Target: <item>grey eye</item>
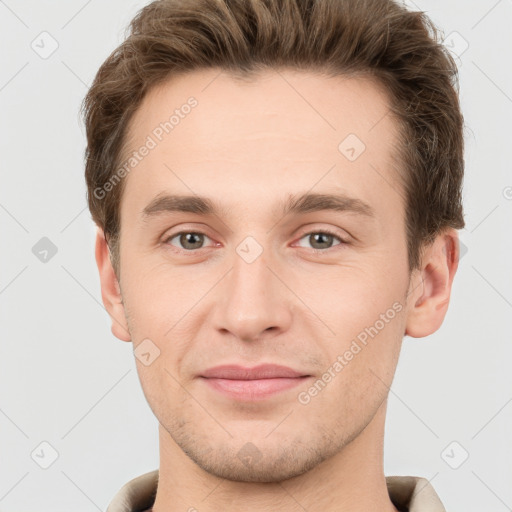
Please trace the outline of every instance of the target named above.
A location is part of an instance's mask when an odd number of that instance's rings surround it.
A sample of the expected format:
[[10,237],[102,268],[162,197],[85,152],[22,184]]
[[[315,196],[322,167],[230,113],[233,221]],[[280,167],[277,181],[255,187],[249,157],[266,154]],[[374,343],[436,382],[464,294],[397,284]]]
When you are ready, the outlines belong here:
[[[325,232],[313,232],[307,234],[300,239],[302,242],[305,238],[313,249],[330,249],[333,245],[337,245],[342,242],[340,238],[332,234]],[[332,242],[336,240],[338,240],[338,244]],[[301,248],[305,246],[300,243]]]
[[179,243],[181,245],[177,247],[186,250],[193,250],[202,248],[204,243],[205,239],[209,239],[207,236],[201,233],[193,232],[183,232],[179,233],[168,239],[168,243],[171,243],[171,245],[176,245],[171,242],[177,238]]

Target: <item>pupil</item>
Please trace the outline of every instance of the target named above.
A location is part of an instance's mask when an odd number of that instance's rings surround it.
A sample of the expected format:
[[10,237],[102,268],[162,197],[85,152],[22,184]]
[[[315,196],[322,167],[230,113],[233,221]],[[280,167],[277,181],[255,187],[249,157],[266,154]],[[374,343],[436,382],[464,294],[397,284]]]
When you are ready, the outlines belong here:
[[[332,242],[332,235],[321,233],[318,233],[311,235],[313,238],[312,246],[315,247],[315,244],[319,243],[322,247],[323,248],[322,244],[326,245],[326,242],[329,247],[330,245],[329,241],[330,242]],[[318,242],[316,241],[319,240]]]
[[[202,234],[196,233],[187,233],[180,236],[180,242],[184,248],[189,249],[195,249],[202,244]],[[316,233],[310,236],[310,241],[315,248],[315,245],[320,245],[323,249],[326,243],[329,247],[332,242],[332,235],[327,234],[323,233]]]
[[180,242],[185,249],[194,249],[201,245],[202,241],[202,235],[198,233],[185,233],[187,234],[182,234],[180,238]]

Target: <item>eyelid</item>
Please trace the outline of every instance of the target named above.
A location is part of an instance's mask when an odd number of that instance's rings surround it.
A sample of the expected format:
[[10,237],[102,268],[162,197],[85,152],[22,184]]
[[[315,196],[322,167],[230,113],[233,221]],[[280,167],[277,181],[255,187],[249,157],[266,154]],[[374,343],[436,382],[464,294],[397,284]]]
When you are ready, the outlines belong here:
[[[314,251],[316,253],[327,253],[339,246],[345,246],[351,243],[334,231],[329,229],[314,229],[305,232],[299,237],[295,241],[292,246],[296,246]],[[339,243],[325,249],[320,249],[303,247],[297,244],[304,238],[313,234],[318,234],[318,233],[322,234],[329,235],[337,239]]]
[[[215,242],[202,228],[196,229],[192,228],[188,229],[185,227],[173,233],[165,234],[162,239],[162,243],[170,245],[175,249],[180,252],[188,254],[193,254],[209,247],[219,246],[219,242]],[[202,235],[212,241],[214,245],[189,250],[180,248],[170,244],[169,241],[178,236],[184,234],[189,234],[192,233]],[[351,244],[347,236],[343,236],[334,229],[333,228],[311,227],[309,229],[304,228],[299,236],[295,240],[292,246],[293,246],[305,237],[309,235],[321,233],[332,236],[338,239],[340,243],[326,249],[318,249],[310,248],[317,252],[327,252],[337,246],[347,245]]]
[[[199,223],[192,223],[190,226],[186,223],[180,223],[175,225],[168,227],[160,238],[161,242],[165,242],[171,238],[173,238],[178,235],[186,233],[194,233],[201,234],[211,239],[213,238],[207,233],[211,231],[207,224]],[[178,229],[177,232],[173,230]]]
[[297,241],[305,237],[303,236],[319,233],[328,234],[333,236],[337,238],[342,242],[346,244],[350,243],[351,236],[344,230],[342,231],[335,228],[316,226],[311,227],[307,227],[300,231],[301,235],[296,238]]
[[161,243],[171,245],[169,241],[183,234],[194,234],[201,235],[213,242],[213,245],[196,249],[189,250],[178,247],[172,245],[172,247],[179,251],[190,254],[196,253],[201,250],[210,247],[218,246],[218,242],[216,242],[208,235],[204,231],[191,229],[182,229],[182,230],[172,233],[164,235],[162,242]]

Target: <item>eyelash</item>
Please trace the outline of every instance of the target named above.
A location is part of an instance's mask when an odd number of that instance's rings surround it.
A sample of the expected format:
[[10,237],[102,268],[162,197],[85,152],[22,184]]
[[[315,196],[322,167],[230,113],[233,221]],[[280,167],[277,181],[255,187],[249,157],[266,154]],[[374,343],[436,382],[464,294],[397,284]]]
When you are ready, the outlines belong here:
[[[305,233],[298,239],[299,241],[313,234],[322,234],[332,236],[340,242],[340,243],[326,249],[320,249],[310,248],[315,253],[325,253],[333,249],[338,246],[349,245],[349,242],[343,239],[334,232],[328,229],[324,229],[322,230],[318,230],[310,231]],[[189,234],[202,235],[209,239],[211,237],[200,231],[191,231],[181,231],[171,235],[165,238],[164,244],[172,245],[168,242],[173,239],[183,234]],[[191,255],[207,247],[202,247],[198,249],[182,249],[172,246],[173,248],[182,253],[185,253]]]

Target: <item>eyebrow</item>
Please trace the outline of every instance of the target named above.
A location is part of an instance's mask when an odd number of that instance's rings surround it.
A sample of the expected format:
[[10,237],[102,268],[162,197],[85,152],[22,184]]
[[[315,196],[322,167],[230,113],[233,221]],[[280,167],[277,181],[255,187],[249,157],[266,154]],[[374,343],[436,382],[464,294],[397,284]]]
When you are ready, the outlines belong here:
[[[282,203],[278,209],[283,217],[290,214],[304,214],[328,210],[352,213],[371,218],[375,217],[375,211],[370,205],[359,199],[340,194],[329,194],[307,193],[300,195],[290,195],[287,200]],[[203,215],[227,216],[228,210],[222,207],[210,198],[193,195],[178,195],[162,194],[155,197],[142,211],[143,220],[165,213],[179,212]]]

